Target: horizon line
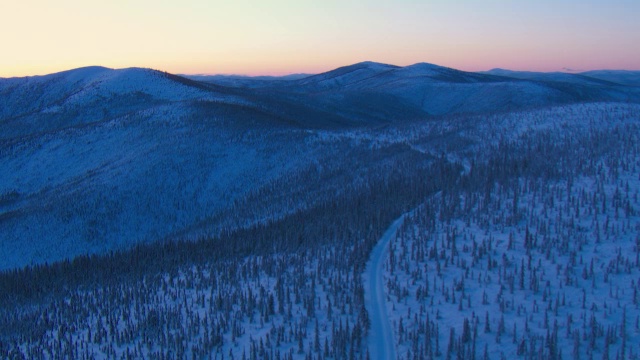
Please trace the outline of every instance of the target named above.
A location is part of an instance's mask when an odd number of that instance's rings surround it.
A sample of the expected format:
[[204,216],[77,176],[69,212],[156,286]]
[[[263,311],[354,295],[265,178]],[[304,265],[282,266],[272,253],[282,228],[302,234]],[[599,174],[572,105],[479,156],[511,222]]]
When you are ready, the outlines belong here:
[[305,75],[310,76],[329,72],[344,67],[367,63],[391,66],[401,68],[408,67],[420,64],[426,64],[472,73],[481,73],[498,70],[502,71],[515,72],[548,73],[556,73],[577,74],[595,71],[611,71],[634,72],[640,72],[640,68],[636,69],[608,68],[578,69],[574,69],[566,67],[556,70],[545,71],[547,70],[515,69],[499,67],[493,67],[489,69],[481,70],[466,70],[428,62],[418,62],[407,65],[397,65],[389,63],[366,60],[357,62],[330,68],[331,69],[316,72],[294,71],[290,72],[286,71],[281,71],[249,72],[245,73],[237,72],[193,72],[195,73],[177,71],[175,72],[153,67],[139,66],[112,67],[101,65],[90,65],[68,68],[47,73],[38,73],[27,75],[5,76],[0,75],[0,79],[9,79],[35,77],[52,75],[70,71],[95,67],[112,70],[141,69],[148,69],[180,76],[210,76],[241,77],[253,78],[258,77],[284,77],[298,75]]

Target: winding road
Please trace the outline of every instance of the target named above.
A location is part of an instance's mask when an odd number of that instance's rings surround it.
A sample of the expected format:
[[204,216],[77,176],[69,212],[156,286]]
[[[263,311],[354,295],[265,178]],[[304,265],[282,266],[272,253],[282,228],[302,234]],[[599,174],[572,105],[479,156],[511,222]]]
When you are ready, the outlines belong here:
[[392,223],[392,224],[385,232],[373,250],[366,269],[365,276],[365,305],[370,317],[371,325],[368,343],[371,359],[396,359],[395,341],[391,322],[387,314],[385,288],[383,278],[383,268],[388,252],[389,243],[404,220],[405,215],[403,215]]

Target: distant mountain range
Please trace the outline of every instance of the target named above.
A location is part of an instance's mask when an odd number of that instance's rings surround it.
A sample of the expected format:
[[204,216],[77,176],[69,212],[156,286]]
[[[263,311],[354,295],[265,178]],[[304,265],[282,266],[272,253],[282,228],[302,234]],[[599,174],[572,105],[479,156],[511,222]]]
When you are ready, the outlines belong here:
[[593,71],[581,74],[521,72],[497,69],[482,73],[472,73],[424,63],[404,67],[370,62],[363,62],[315,75],[294,75],[282,77],[198,76],[179,76],[148,69],[134,68],[115,70],[102,67],[87,67],[44,76],[0,79],[0,121],[3,139],[115,118],[133,112],[179,103],[184,107],[192,107],[194,103],[205,102],[239,106],[259,112],[271,121],[315,127],[350,125],[378,124],[452,114],[470,114],[542,107],[553,105],[597,101],[640,102],[640,72],[626,71]]
[[577,73],[561,72],[539,72],[517,71],[508,70],[496,68],[482,73],[527,80],[542,81],[549,81],[591,84],[610,85],[614,86],[618,85],[636,86],[640,86],[640,71],[614,70],[597,70]]
[[378,104],[405,112],[410,110],[418,113],[417,117],[458,113],[476,113],[501,111],[561,104],[598,101],[635,102],[639,101],[640,71],[593,71],[582,73],[560,73],[520,72],[498,69],[477,73],[458,70],[425,63],[402,67],[372,62],[362,62],[320,74],[305,76],[299,75],[272,79],[277,81],[265,81],[261,78],[244,78],[217,76],[213,77],[199,76],[198,80],[216,84],[249,88],[264,88],[305,95],[312,94],[311,99],[304,99],[308,102],[319,102],[326,106],[339,102],[342,108],[352,108],[366,97],[374,98],[380,102],[366,101],[367,106],[374,114]]

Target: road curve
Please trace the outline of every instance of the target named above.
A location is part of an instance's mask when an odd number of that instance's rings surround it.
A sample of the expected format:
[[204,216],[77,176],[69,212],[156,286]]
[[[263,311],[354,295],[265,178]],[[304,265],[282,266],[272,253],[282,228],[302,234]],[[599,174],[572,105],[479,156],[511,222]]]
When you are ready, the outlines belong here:
[[405,215],[403,215],[392,223],[392,224],[385,232],[372,251],[365,273],[365,305],[370,317],[371,325],[368,342],[368,348],[372,359],[383,359],[387,360],[396,359],[395,339],[391,322],[387,314],[385,288],[383,278],[383,267],[387,257],[389,244],[391,240],[404,220]]

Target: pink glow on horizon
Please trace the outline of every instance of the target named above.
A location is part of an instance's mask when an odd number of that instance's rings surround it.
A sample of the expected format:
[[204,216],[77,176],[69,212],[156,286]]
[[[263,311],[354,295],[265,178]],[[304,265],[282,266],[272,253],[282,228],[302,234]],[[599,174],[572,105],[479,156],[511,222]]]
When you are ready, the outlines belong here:
[[4,3],[1,10],[7,15],[0,24],[0,33],[4,34],[0,59],[0,77],[24,76],[50,73],[91,65],[99,65],[112,68],[147,67],[175,73],[196,74],[285,75],[295,73],[318,73],[362,61],[373,61],[403,66],[424,62],[469,71],[482,71],[494,68],[535,71],[547,71],[613,69],[640,70],[640,1],[634,0],[534,0],[503,1],[499,0],[395,0],[324,0],[321,7],[313,0],[239,0],[231,2],[220,0],[185,0],[181,2],[159,2],[151,0],[96,2],[81,0],[24,0]]

